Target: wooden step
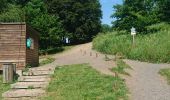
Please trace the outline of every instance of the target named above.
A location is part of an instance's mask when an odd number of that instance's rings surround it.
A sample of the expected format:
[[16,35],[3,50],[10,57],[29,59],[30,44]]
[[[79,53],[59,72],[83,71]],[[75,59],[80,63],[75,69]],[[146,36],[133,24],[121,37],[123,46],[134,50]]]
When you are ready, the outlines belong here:
[[15,98],[28,97],[37,97],[45,94],[45,90],[41,89],[13,89],[11,90],[10,90],[2,94],[2,97],[5,98]]
[[38,97],[21,97],[19,98],[5,98],[2,100],[42,100]]
[[35,79],[46,78],[50,78],[50,76],[46,75],[48,76],[21,76],[17,79]]
[[26,76],[38,76],[49,75],[54,74],[54,71],[30,71],[26,72],[23,72],[23,75]]
[[26,76],[18,78],[18,81],[21,82],[49,82],[50,80],[50,78],[48,77],[44,77],[46,76],[42,77],[30,76],[24,77]]
[[18,82],[14,84],[11,84],[11,88],[14,89],[29,89],[42,88],[46,88],[48,86],[48,82]]
[[56,69],[53,67],[37,67],[33,68],[30,68],[29,71],[54,71]]

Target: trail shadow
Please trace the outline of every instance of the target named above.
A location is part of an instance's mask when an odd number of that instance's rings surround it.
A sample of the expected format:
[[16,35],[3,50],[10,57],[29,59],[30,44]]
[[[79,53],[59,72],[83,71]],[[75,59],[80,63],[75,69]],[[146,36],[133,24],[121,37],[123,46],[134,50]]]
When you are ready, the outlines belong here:
[[39,53],[39,55],[54,54],[64,51],[64,48],[62,47],[55,47],[57,48],[52,48],[44,50],[40,50]]

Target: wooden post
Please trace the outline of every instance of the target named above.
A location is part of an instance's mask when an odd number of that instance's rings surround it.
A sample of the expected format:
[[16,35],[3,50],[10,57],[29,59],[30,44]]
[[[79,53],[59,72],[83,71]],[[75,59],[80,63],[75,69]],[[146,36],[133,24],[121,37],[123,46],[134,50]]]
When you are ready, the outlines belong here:
[[96,57],[97,59],[98,55],[96,52]]
[[133,35],[133,46],[135,46],[135,35]]
[[92,56],[92,52],[90,52],[90,56]]
[[12,63],[5,63],[7,64],[3,64],[3,83],[12,83],[13,82],[14,74],[14,68]]

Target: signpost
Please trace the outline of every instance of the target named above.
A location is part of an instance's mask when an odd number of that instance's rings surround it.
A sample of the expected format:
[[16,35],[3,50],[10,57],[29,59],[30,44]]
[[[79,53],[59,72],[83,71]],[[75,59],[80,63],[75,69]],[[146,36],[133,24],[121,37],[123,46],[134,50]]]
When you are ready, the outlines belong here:
[[133,37],[133,46],[135,44],[135,40],[136,30],[133,26],[131,29],[131,34]]

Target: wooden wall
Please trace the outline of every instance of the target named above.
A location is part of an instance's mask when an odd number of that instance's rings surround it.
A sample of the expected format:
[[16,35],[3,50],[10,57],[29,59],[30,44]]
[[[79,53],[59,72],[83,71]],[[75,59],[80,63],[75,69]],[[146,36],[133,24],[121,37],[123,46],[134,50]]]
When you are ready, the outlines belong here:
[[25,23],[12,23],[14,24],[8,23],[2,23],[4,24],[0,24],[0,69],[2,68],[2,64],[8,62],[15,63],[17,64],[17,68],[19,69],[24,67],[25,66],[26,54],[26,27]]
[[38,66],[39,62],[39,54],[38,56],[39,48],[39,34],[33,29],[27,25],[27,36],[25,37],[33,39],[33,43],[34,41],[33,46],[34,44],[33,48],[29,49],[27,47],[26,54],[26,63],[34,67]]

